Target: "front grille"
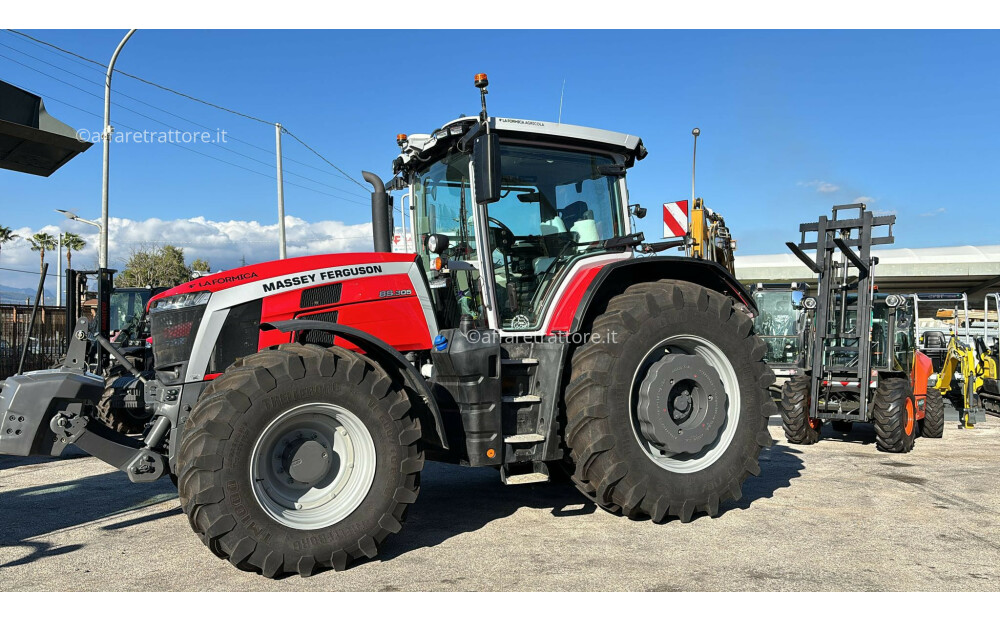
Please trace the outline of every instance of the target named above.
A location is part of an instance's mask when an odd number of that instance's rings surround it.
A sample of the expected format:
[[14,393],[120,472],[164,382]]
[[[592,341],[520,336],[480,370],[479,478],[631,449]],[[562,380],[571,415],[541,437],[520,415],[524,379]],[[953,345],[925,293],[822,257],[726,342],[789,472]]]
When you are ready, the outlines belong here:
[[154,312],[150,316],[150,325],[153,344],[153,353],[156,368],[164,368],[185,362],[189,359],[194,340],[197,334],[206,306],[203,304],[184,308]]
[[259,343],[260,325],[262,306],[262,298],[232,307],[220,332],[211,356],[207,373],[220,373],[224,371],[238,359],[257,352]]
[[340,301],[342,286],[341,282],[328,285],[307,289],[301,293],[300,302],[300,308],[306,308],[315,307],[334,304]]

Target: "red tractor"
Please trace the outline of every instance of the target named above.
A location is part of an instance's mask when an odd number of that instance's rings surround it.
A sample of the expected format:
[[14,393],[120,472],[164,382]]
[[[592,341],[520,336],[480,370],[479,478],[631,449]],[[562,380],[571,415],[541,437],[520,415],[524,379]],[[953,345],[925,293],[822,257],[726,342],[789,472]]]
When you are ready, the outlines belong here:
[[739,498],[745,477],[759,473],[758,453],[772,442],[766,424],[776,408],[766,392],[774,377],[763,360],[766,347],[753,331],[754,301],[740,283],[711,260],[637,255],[667,248],[671,243],[647,244],[633,226],[624,176],[647,152],[637,136],[581,127],[487,116],[485,75],[477,76],[483,113],[451,122],[427,135],[401,136],[389,190],[409,189],[417,253],[390,253],[391,204],[381,179],[371,173],[374,252],[310,256],[258,264],[208,276],[164,292],[149,302],[156,377],[143,380],[151,421],[141,440],[115,435],[95,422],[93,411],[105,384],[76,366],[87,340],[75,340],[64,368],[12,377],[0,392],[0,453],[57,454],[70,442],[125,471],[136,483],[173,475],[190,525],[214,553],[240,568],[273,577],[292,572],[307,575],[375,556],[385,537],[400,531],[409,506],[416,501],[425,459],[496,469],[506,484],[541,482],[562,470],[583,493],[605,509],[636,518],[689,520],[697,513],[718,514],[720,502]]

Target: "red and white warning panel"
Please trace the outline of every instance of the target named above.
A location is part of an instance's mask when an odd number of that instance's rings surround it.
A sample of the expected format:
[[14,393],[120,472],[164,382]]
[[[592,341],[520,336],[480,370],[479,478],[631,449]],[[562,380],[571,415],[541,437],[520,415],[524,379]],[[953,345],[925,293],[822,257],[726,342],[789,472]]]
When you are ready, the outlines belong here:
[[688,230],[688,200],[684,200],[663,204],[663,238],[686,236]]

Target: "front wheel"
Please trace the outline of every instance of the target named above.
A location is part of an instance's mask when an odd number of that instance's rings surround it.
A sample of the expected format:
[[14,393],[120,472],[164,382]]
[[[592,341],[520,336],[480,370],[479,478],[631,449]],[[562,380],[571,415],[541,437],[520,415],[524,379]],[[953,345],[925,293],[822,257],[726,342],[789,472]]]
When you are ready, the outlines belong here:
[[420,427],[405,391],[369,359],[344,349],[292,344],[251,355],[213,382],[189,416],[178,458],[180,502],[194,530],[214,553],[240,568],[274,578],[293,571],[305,576],[327,568],[343,569],[356,559],[374,557],[386,536],[400,531],[408,506],[415,501],[424,457],[418,446]]
[[566,438],[575,467],[573,480],[585,494],[606,509],[635,518],[649,516],[658,523],[672,515],[688,522],[697,511],[717,515],[720,501],[741,498],[741,485],[749,474],[759,475],[758,455],[762,447],[772,444],[766,421],[775,409],[768,392],[774,376],[763,361],[767,346],[753,334],[751,319],[720,293],[687,282],[664,280],[633,285],[610,301],[606,311],[594,321],[592,337],[572,356],[570,381],[566,391],[567,428]]
[[782,387],[780,406],[783,428],[787,441],[792,444],[809,445],[819,441],[821,434],[822,420],[810,417],[810,406],[811,376],[795,376],[788,380]]
[[895,453],[905,453],[912,450],[916,436],[915,406],[909,381],[903,377],[889,377],[880,381],[875,393],[872,405],[872,419],[876,433],[876,446],[881,451]]

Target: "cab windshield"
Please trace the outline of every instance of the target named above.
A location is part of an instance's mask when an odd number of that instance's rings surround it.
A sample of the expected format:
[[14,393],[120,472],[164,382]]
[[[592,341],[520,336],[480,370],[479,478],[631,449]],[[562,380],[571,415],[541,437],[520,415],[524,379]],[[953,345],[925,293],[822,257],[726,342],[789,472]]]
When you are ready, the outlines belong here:
[[556,285],[572,263],[583,256],[605,252],[603,241],[625,234],[622,203],[617,176],[612,173],[620,161],[608,154],[578,152],[535,146],[503,145],[501,149],[502,199],[487,206],[491,266],[501,328],[507,330],[538,330]]
[[476,244],[475,209],[470,186],[468,155],[454,153],[434,163],[413,178],[414,223],[420,255],[427,261],[437,256],[427,251],[425,241],[429,234],[445,234],[449,240],[447,258],[471,262],[475,269],[458,275],[456,294],[462,313],[478,317],[483,302],[477,288],[480,270],[491,271],[494,297],[501,330],[528,331],[539,329],[556,285],[571,265],[582,257],[615,250],[604,249],[603,241],[625,235],[623,202],[619,184],[622,159],[614,155],[501,142],[501,199],[486,206],[485,238],[488,256],[479,257]]

